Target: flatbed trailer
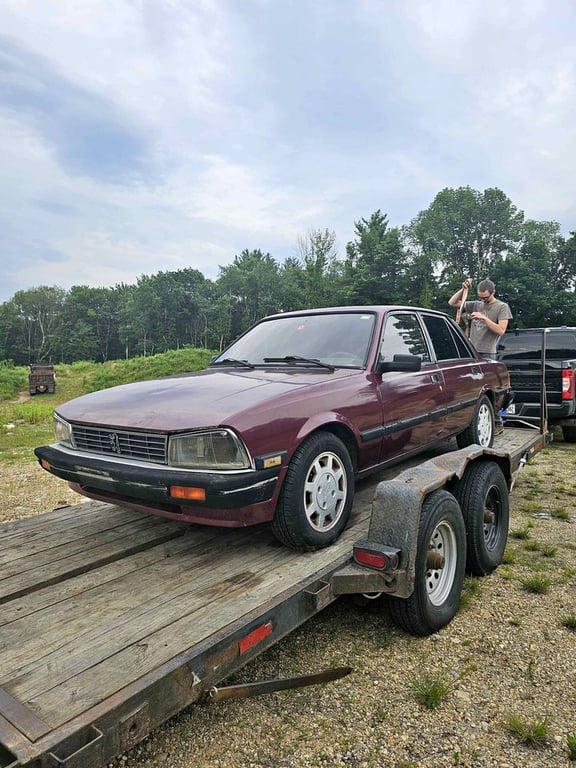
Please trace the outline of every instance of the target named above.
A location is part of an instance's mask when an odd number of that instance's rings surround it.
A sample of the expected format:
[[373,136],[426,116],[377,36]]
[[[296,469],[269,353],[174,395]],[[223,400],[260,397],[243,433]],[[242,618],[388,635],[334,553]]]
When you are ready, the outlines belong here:
[[[500,466],[510,489],[519,470],[547,441],[544,433],[508,428],[491,449],[471,448],[447,452],[394,469],[358,484],[351,522],[336,544],[316,552],[298,553],[278,544],[266,526],[228,530],[182,524],[92,500],[0,526],[0,768],[102,768],[110,759],[134,746],[160,724],[195,701],[250,695],[270,689],[258,684],[239,691],[217,685],[344,593],[383,591],[407,597],[419,576],[414,563],[421,500],[441,489],[453,489],[470,467],[484,461]],[[363,567],[353,561],[354,544],[378,536],[386,551],[397,551],[399,557],[391,574]],[[333,679],[350,670],[328,670],[307,680],[295,679],[294,685]],[[290,686],[290,681],[271,681],[272,690]],[[400,530],[412,531],[400,542]]]

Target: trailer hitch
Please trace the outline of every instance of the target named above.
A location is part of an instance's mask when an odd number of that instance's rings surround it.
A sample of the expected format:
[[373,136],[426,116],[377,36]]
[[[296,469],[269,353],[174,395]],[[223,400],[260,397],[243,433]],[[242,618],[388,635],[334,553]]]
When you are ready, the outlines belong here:
[[272,693],[283,690],[292,689],[329,682],[345,677],[353,671],[352,667],[340,667],[325,670],[321,672],[289,678],[279,678],[257,682],[223,687],[219,688],[214,686],[206,693],[203,699],[204,703],[233,699],[241,699],[268,693]]

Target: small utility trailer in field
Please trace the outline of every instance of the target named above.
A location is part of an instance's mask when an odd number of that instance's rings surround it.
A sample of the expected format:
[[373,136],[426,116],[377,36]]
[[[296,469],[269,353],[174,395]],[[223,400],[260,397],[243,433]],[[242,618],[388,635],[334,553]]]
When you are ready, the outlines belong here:
[[424,636],[447,624],[456,612],[465,569],[478,574],[488,573],[500,563],[508,528],[508,493],[521,466],[546,443],[546,434],[533,430],[506,428],[491,450],[475,446],[445,452],[358,486],[351,523],[336,544],[317,552],[297,553],[279,545],[264,526],[230,530],[187,525],[97,502],[86,502],[0,526],[0,768],[102,768],[111,758],[135,745],[157,726],[193,702],[238,697],[331,680],[350,672],[349,668],[329,670],[296,678],[217,688],[221,681],[345,593],[383,594],[396,621],[407,630]]

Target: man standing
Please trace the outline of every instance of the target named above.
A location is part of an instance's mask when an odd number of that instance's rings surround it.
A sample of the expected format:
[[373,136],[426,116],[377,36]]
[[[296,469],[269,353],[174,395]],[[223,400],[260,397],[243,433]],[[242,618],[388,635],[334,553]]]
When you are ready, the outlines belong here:
[[[465,301],[463,309],[471,318],[470,331],[470,340],[481,356],[492,359],[496,359],[497,342],[507,329],[508,322],[512,315],[508,304],[495,298],[495,283],[488,279],[480,281],[477,287],[478,301]],[[473,284],[469,278],[462,283],[462,287],[449,299],[449,306],[459,306],[462,301],[463,293]]]

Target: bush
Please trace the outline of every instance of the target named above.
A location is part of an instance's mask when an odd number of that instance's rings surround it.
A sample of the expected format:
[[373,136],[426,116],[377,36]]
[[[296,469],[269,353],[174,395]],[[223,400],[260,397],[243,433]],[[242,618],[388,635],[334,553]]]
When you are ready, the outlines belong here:
[[8,400],[15,399],[20,391],[28,388],[28,369],[23,367],[15,367],[11,361],[0,361],[0,400]]

